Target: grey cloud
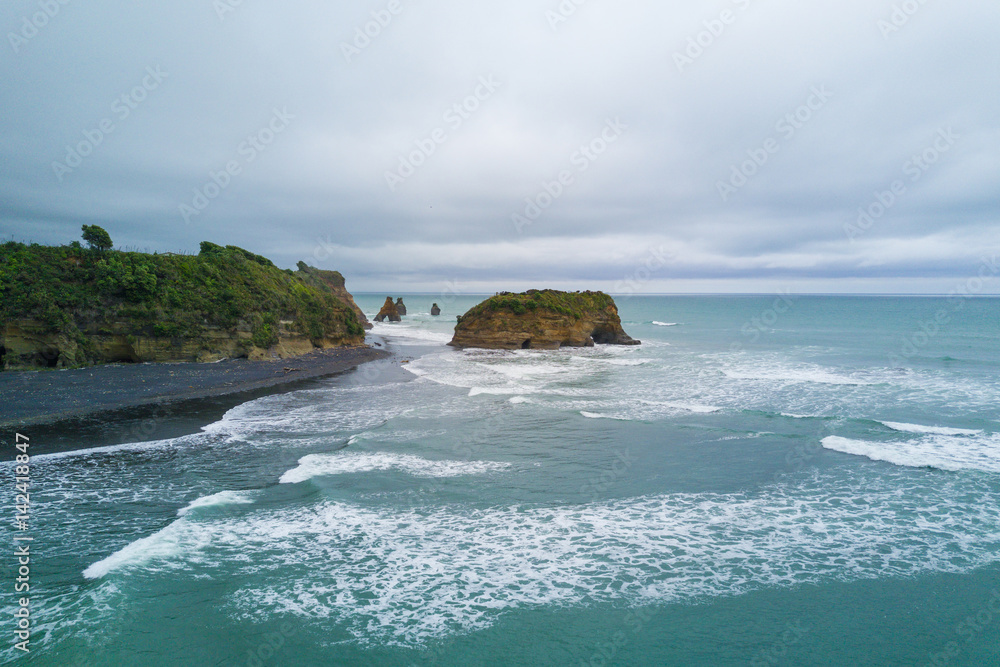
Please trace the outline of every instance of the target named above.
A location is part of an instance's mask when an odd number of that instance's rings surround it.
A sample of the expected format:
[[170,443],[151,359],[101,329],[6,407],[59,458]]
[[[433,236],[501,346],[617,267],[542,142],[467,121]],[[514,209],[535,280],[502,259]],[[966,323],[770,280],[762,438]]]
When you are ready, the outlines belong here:
[[[81,224],[103,223],[121,246],[192,251],[203,238],[240,244],[290,265],[301,259],[343,271],[360,286],[382,290],[405,284],[433,287],[457,276],[485,287],[516,279],[558,282],[583,288],[627,274],[650,247],[669,242],[688,251],[649,285],[663,292],[710,280],[729,290],[784,277],[829,292],[842,286],[939,288],[972,270],[981,253],[997,247],[1000,91],[995,84],[1000,48],[994,35],[1000,8],[986,0],[925,4],[898,30],[882,35],[895,3],[849,0],[839,3],[754,2],[680,3],[590,1],[552,28],[559,3],[406,2],[386,21],[389,0],[354,4],[296,0],[278,5],[244,2],[220,18],[210,2],[187,5],[70,2],[15,50],[10,40],[40,8],[37,1],[6,3],[0,21],[6,39],[0,60],[0,230],[3,236],[60,244],[76,238]],[[904,163],[933,143],[936,131],[950,127],[962,137],[853,245],[843,231],[879,192],[905,176]],[[511,220],[563,170],[573,171],[573,182],[520,234]],[[620,118],[629,128],[582,172],[572,158],[581,147],[597,138],[608,118]],[[770,140],[780,147],[724,202],[717,186]],[[115,127],[60,181],[52,166],[108,119]],[[445,132],[412,175],[391,192],[385,176],[438,130]],[[275,108],[289,110],[295,120],[251,159],[240,147],[266,129]],[[233,161],[240,169],[189,223],[179,209],[195,199]],[[816,86],[833,94],[789,135],[777,122],[806,103]],[[447,113],[474,92],[481,77],[494,77],[501,86],[455,122]],[[121,96],[142,85],[152,66],[168,74],[122,117]],[[701,52],[679,71],[675,55],[689,53],[690,40],[702,42]],[[368,27],[370,40],[346,58],[344,47]],[[724,9],[732,20],[715,36]],[[892,258],[879,264],[874,249]]]

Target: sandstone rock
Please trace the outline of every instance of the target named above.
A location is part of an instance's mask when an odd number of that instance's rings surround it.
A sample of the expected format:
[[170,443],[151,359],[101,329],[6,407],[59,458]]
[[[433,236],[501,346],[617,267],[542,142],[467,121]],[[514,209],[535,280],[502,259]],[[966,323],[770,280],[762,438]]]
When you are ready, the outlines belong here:
[[216,361],[227,358],[246,358],[256,360],[297,357],[319,349],[338,347],[355,342],[331,338],[313,339],[284,327],[280,327],[277,343],[267,349],[254,346],[249,324],[242,323],[234,330],[206,326],[197,338],[174,338],[130,334],[128,322],[92,323],[82,329],[80,338],[75,340],[63,334],[50,332],[42,322],[31,320],[16,320],[0,327],[0,368],[8,369],[77,367],[89,363],[196,362]]
[[531,290],[521,294],[501,293],[479,304],[458,319],[453,339],[448,345],[460,348],[473,347],[491,349],[557,349],[561,347],[588,347],[596,344],[637,345],[641,342],[630,338],[622,328],[616,305],[611,297],[601,292],[561,292],[553,290]]
[[441,311],[437,304],[435,302],[432,306],[431,311],[431,315],[434,316],[440,316],[441,312]]
[[400,316],[407,316],[407,311],[405,305],[401,297],[398,297],[395,305]]
[[382,322],[387,319],[391,322],[400,322],[401,318],[396,304],[393,302],[391,297],[387,297],[385,302],[381,309],[375,318],[375,322]]

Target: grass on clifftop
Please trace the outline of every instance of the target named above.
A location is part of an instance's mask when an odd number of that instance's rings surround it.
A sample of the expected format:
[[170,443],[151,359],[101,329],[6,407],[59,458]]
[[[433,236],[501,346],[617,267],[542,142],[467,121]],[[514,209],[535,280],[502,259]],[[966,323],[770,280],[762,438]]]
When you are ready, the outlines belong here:
[[85,343],[81,329],[112,322],[124,322],[130,334],[172,338],[198,338],[207,325],[232,330],[242,321],[251,327],[254,345],[265,348],[277,341],[279,320],[294,320],[299,332],[314,339],[364,335],[364,330],[352,309],[329,291],[316,270],[295,272],[277,268],[270,260],[237,247],[202,243],[200,255],[154,254],[82,248],[78,243],[57,247],[11,242],[0,244],[0,324],[19,319],[41,320],[51,332],[64,334]]
[[518,315],[539,310],[544,310],[579,319],[587,312],[600,311],[614,305],[613,298],[602,292],[563,292],[555,290],[530,290],[523,293],[503,293],[493,296],[472,308],[464,315],[459,317],[459,322],[471,317],[503,312],[508,312]]

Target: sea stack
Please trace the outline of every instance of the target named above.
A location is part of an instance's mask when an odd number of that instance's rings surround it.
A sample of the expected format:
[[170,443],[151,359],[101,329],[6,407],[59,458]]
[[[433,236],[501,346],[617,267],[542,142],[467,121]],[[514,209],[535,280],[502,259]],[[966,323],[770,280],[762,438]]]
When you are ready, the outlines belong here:
[[596,344],[637,345],[641,342],[633,339],[622,329],[616,305],[611,297],[601,292],[563,292],[552,290],[530,290],[519,294],[503,292],[479,304],[458,318],[454,336],[449,345],[459,348],[512,349],[557,349],[561,347],[589,347]]
[[432,306],[431,311],[431,315],[434,316],[440,316],[441,312],[441,311],[437,304],[435,302]]
[[402,316],[408,315],[407,314],[406,308],[401,297],[398,297],[395,305],[399,315]]
[[387,297],[383,306],[375,318],[374,318],[376,322],[382,322],[387,319],[391,322],[400,322],[401,318],[396,305],[393,301],[391,297]]

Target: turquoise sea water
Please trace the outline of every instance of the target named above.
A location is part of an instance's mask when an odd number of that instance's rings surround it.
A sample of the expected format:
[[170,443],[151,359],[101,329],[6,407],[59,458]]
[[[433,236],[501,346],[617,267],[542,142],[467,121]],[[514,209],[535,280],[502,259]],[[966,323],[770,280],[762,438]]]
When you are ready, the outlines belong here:
[[[354,372],[237,405],[192,434],[147,442],[86,442],[87,450],[64,451],[73,434],[60,434],[58,452],[32,442],[32,653],[24,657],[13,649],[13,584],[2,602],[9,632],[0,660],[44,665],[1000,665],[1000,299],[795,297],[618,297],[625,330],[644,345],[537,352],[456,351],[446,347],[455,318],[481,297],[403,296],[410,313],[403,323],[376,325],[370,340],[387,345],[397,355]],[[372,316],[386,295],[357,299]],[[444,308],[440,319],[428,315],[433,300]],[[2,538],[12,545],[13,530],[5,522]],[[4,567],[13,582],[12,556]]]

